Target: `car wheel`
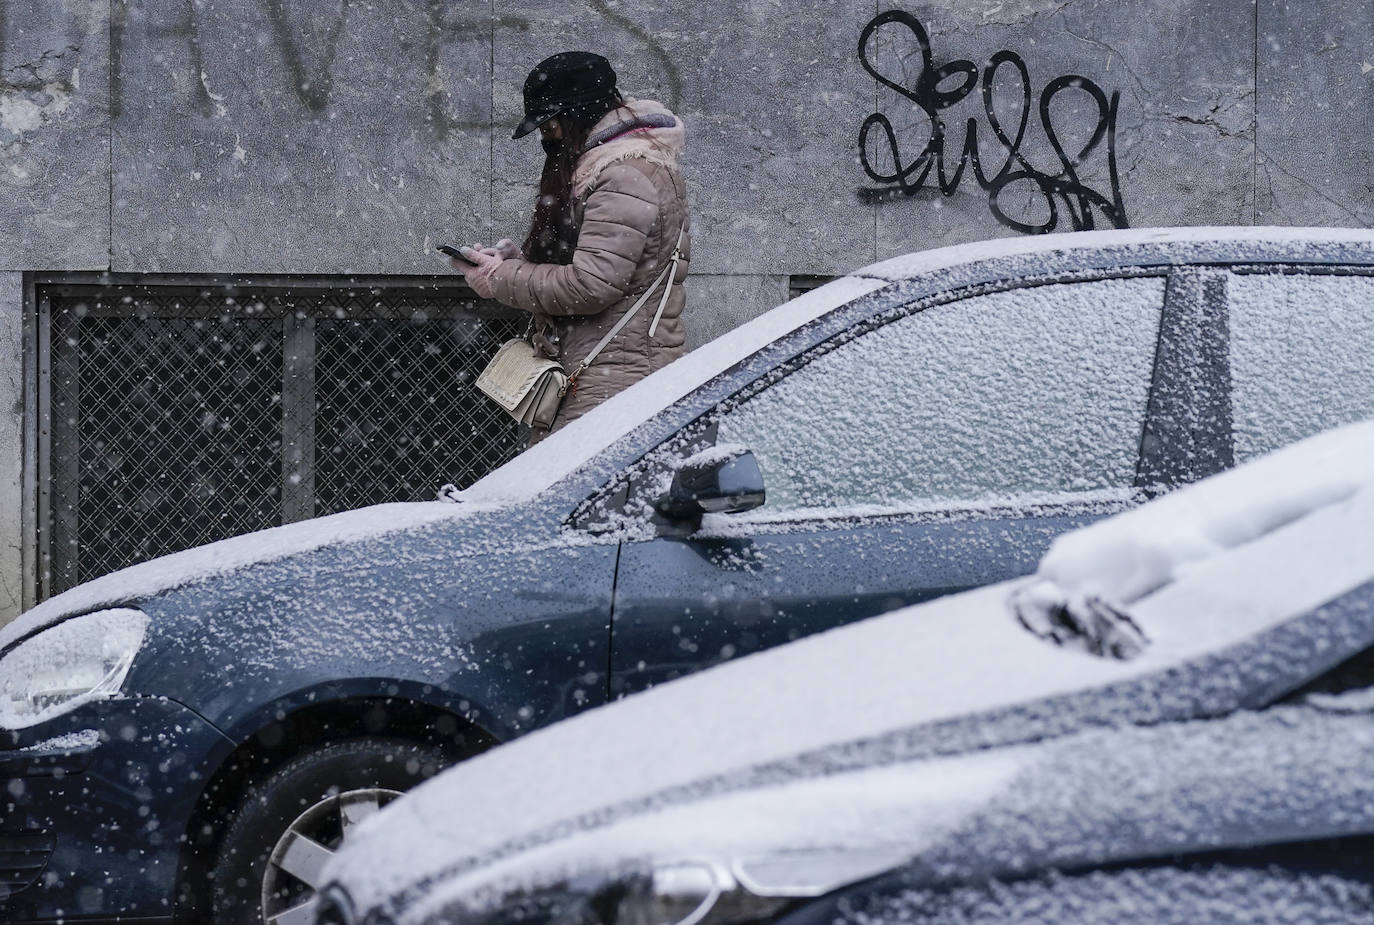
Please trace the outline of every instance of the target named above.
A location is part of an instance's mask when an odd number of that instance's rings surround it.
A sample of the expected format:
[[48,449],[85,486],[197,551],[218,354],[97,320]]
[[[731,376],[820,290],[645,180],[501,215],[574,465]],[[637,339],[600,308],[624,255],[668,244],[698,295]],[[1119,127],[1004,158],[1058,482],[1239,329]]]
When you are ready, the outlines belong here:
[[364,738],[325,745],[301,755],[249,788],[222,842],[211,877],[214,925],[297,925],[311,922],[322,865],[348,840],[350,829],[381,807],[438,771],[448,762],[440,748],[400,740]]

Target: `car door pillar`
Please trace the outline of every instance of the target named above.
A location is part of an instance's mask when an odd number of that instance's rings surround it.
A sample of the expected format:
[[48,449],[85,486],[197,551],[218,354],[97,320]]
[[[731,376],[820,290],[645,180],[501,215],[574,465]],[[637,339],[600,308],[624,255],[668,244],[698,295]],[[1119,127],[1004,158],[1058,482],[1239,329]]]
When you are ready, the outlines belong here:
[[1177,269],[1169,276],[1157,347],[1154,374],[1148,399],[1135,485],[1147,491],[1165,489],[1189,483],[1234,466],[1233,420],[1230,389],[1227,270],[1217,267],[1198,266]]

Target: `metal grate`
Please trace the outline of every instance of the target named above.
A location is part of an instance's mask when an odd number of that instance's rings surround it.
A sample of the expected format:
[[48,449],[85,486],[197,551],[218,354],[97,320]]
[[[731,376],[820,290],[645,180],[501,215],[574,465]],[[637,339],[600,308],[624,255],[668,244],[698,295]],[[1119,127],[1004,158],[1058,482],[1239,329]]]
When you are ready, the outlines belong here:
[[55,848],[55,836],[48,830],[26,828],[15,831],[0,831],[0,902],[28,888],[40,878]]
[[279,322],[257,318],[174,319],[85,317],[77,320],[75,336],[79,366],[74,437],[78,447],[77,518],[77,580],[83,581],[127,564],[227,536],[280,523],[281,408],[278,394],[281,370]]
[[59,287],[40,295],[40,349],[51,356],[44,374],[51,428],[40,451],[48,463],[40,490],[40,550],[46,564],[42,591],[45,595],[147,558],[264,527],[382,501],[432,499],[442,482],[467,485],[517,452],[518,427],[469,385],[501,340],[518,332],[519,321],[473,301],[463,290],[396,286],[360,288],[138,286]]
[[791,275],[789,279],[789,299],[794,299],[830,282],[837,278],[833,276],[817,275]]
[[433,499],[436,486],[449,481],[463,488],[515,454],[518,425],[491,401],[472,402],[472,382],[503,339],[517,333],[512,327],[480,322],[474,318],[427,320],[420,314],[416,320],[322,321],[317,325],[315,499],[316,513],[328,513],[379,502]]

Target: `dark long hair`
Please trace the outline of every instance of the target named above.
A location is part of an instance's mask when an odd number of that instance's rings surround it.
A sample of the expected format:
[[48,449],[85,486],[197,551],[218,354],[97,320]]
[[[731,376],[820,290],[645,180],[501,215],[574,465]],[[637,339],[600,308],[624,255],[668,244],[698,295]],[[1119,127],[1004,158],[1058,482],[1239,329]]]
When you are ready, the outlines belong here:
[[529,232],[522,246],[522,254],[531,262],[569,264],[576,248],[578,229],[573,207],[572,185],[575,166],[584,149],[591,130],[611,110],[625,104],[619,91],[613,90],[601,100],[568,110],[556,117],[562,129],[562,138],[543,142],[546,156],[539,182],[538,195]]

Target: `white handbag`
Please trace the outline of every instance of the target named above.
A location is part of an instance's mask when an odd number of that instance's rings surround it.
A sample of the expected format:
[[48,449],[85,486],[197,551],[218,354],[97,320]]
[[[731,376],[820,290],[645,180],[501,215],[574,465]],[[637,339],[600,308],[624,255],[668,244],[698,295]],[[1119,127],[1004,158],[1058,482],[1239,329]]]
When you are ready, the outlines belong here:
[[558,361],[540,357],[532,344],[522,339],[514,339],[504,343],[476,380],[477,387],[523,425],[547,430],[551,427],[562,399],[569,387],[569,378]]
[[669,281],[664,290],[649,330],[650,337],[654,335],[671,292],[671,281],[681,258],[680,249],[685,225],[680,232],[669,262],[646,290],[594,347],[572,375],[568,376],[558,361],[542,357],[526,338],[517,338],[504,343],[476,380],[477,387],[520,423],[538,429],[551,430],[564,396],[576,386],[577,379],[632,318],[665,279]]

